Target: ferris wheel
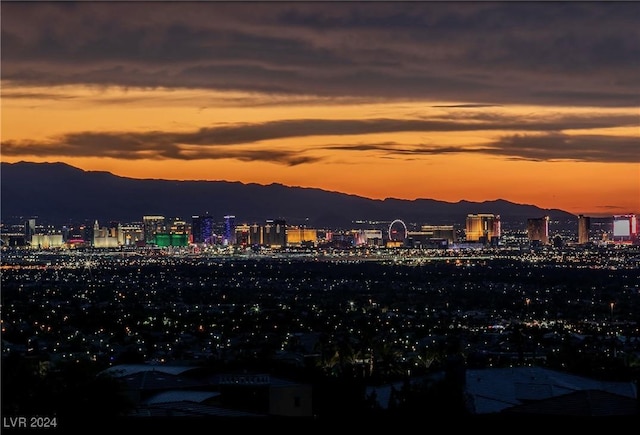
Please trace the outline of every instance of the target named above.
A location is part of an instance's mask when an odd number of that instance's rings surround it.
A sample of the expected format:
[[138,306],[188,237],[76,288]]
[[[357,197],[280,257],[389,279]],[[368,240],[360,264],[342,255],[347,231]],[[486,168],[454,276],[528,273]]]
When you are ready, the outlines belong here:
[[390,241],[399,241],[403,242],[407,237],[408,231],[405,223],[401,219],[397,219],[392,221],[388,229],[388,237]]

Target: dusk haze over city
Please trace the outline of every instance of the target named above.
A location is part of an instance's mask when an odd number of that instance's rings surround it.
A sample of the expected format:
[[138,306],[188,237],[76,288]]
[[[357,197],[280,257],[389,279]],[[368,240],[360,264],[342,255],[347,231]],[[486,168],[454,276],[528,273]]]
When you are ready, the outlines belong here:
[[144,1],[26,1],[1,0],[0,325],[0,430],[18,433],[194,433],[227,429],[247,433],[307,433],[415,431],[510,434],[572,430],[591,433],[637,427],[640,406],[640,2],[628,1]]
[[187,2],[73,2],[3,1],[2,6],[2,162],[64,162],[84,170],[107,171],[124,177],[178,180],[221,180],[318,188],[376,199],[388,198],[485,201],[499,199],[595,216],[640,212],[639,128],[640,6],[637,2]]

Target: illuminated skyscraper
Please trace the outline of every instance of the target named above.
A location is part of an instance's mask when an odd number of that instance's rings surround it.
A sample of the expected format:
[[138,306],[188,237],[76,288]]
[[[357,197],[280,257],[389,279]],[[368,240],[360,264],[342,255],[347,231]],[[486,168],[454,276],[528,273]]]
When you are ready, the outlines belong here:
[[202,216],[192,216],[192,242],[196,244],[213,244],[214,228],[214,221],[213,217],[208,215]]
[[588,243],[590,239],[590,218],[586,216],[580,215],[578,217],[578,243],[583,244]]
[[[286,240],[287,246],[298,246],[308,244],[315,245],[317,242],[317,229],[308,228],[303,226],[296,226],[292,227],[286,228]],[[381,233],[380,236],[381,239]]]
[[635,214],[628,214],[624,215],[613,215],[613,240],[617,242],[635,242],[638,240],[639,228],[639,222]]
[[527,220],[527,234],[529,242],[536,242],[545,245],[549,243],[549,232],[548,228],[549,222],[549,216],[545,216],[541,218],[531,218]]
[[468,214],[466,220],[466,240],[474,242],[477,241],[481,241],[488,243],[498,239],[501,237],[500,215],[488,214]]
[[235,244],[235,216],[231,215],[224,215],[224,228],[223,245],[231,245]]

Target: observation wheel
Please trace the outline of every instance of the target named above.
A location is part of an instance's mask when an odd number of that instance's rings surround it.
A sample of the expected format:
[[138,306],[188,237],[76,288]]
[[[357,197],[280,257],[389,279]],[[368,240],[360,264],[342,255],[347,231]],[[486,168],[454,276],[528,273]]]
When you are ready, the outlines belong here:
[[408,231],[405,223],[401,219],[397,219],[391,222],[389,226],[388,233],[388,237],[389,241],[396,242],[404,242],[407,237]]

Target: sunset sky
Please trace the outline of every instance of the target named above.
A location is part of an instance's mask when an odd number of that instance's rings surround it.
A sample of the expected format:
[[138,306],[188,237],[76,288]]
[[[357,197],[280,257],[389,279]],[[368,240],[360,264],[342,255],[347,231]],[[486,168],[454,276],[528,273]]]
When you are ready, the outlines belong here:
[[66,162],[81,169],[107,171],[125,177],[191,180],[223,180],[321,188],[373,198],[426,198],[453,202],[501,199],[590,215],[640,213],[640,2],[292,2],[147,2],[1,2],[2,161]]

